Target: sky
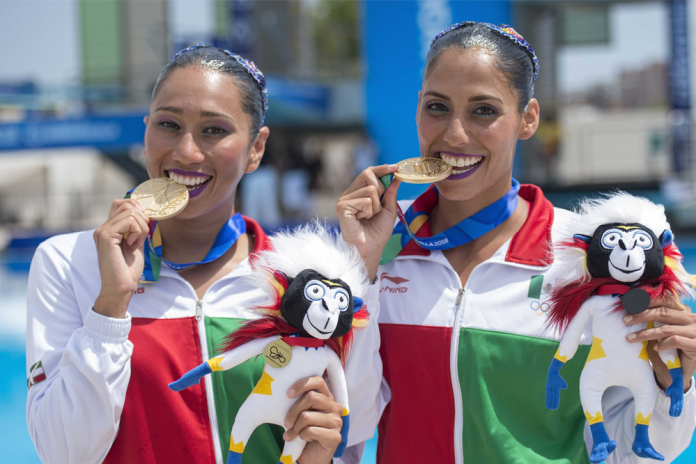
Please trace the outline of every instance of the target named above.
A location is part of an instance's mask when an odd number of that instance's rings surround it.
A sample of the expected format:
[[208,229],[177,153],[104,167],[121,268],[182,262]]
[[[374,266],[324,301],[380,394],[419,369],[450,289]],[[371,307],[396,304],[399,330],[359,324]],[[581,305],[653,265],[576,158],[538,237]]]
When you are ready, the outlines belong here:
[[[0,0],[0,58],[3,64],[0,68],[0,82],[14,82],[30,80],[47,85],[69,85],[80,84],[80,42],[77,0]],[[608,82],[623,69],[634,69],[644,67],[655,61],[665,61],[668,55],[668,17],[665,3],[617,5],[611,9],[611,28],[612,40],[609,45],[564,47],[558,50],[559,84],[561,91],[574,91],[601,82]],[[184,37],[194,40],[207,36],[214,27],[213,0],[170,0],[169,19],[171,37]],[[692,33],[692,55],[693,81],[696,85],[696,33]],[[691,1],[690,13],[692,30],[696,30],[696,1]],[[692,94],[696,93],[696,86],[692,87]]]

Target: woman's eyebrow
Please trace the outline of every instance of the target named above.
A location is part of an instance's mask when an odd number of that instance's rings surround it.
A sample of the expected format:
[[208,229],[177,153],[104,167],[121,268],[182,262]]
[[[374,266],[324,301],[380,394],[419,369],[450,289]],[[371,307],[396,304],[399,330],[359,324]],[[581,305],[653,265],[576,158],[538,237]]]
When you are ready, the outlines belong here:
[[177,114],[183,114],[183,109],[181,108],[169,106],[161,106],[156,109],[153,113],[155,112],[162,111],[166,111],[171,112]]
[[469,102],[474,102],[486,100],[496,100],[500,102],[500,103],[504,103],[503,102],[500,98],[490,95],[479,95],[469,98]]
[[450,101],[450,98],[447,96],[443,94],[430,90],[432,91],[428,91],[423,94],[425,96],[431,95],[444,100]]
[[234,119],[226,114],[209,111],[201,111],[200,114],[201,117],[221,117],[229,119],[233,121],[234,121]]

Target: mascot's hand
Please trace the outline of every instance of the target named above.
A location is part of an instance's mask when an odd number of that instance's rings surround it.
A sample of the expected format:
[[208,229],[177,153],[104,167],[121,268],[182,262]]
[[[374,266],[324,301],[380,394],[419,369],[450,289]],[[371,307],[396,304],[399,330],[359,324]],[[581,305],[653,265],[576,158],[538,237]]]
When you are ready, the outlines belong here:
[[564,379],[560,376],[560,370],[564,363],[554,358],[549,368],[546,387],[546,406],[548,409],[555,410],[559,408],[560,402],[560,395],[561,389],[567,389],[568,386]]
[[672,384],[667,388],[665,392],[671,399],[671,404],[669,412],[670,416],[677,417],[681,415],[683,409],[684,393],[684,387],[683,376],[681,367],[678,368],[670,369],[670,374],[672,378]]
[[350,413],[342,417],[343,423],[341,429],[341,440],[333,456],[338,458],[342,457],[345,451],[347,444],[348,434],[350,426]]
[[178,380],[169,384],[169,388],[174,391],[180,391],[199,383],[201,378],[208,374],[210,374],[212,371],[208,363],[203,363],[185,374]]

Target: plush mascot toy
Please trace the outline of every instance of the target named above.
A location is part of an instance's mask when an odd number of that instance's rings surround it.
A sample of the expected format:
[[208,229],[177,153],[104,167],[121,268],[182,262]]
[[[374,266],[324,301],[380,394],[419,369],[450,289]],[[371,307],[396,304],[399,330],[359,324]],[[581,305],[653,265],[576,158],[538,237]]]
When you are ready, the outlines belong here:
[[[220,354],[188,372],[180,379],[168,385],[177,392],[198,383],[202,377],[212,372],[230,369],[251,358],[263,354],[266,362],[262,376],[249,396],[239,410],[232,428],[227,464],[240,464],[245,446],[256,427],[264,423],[283,425],[286,414],[296,399],[287,398],[287,390],[298,380],[327,373],[330,386],[336,401],[343,406],[342,440],[334,455],[339,458],[345,450],[349,427],[348,397],[343,365],[351,344],[353,334],[352,329],[367,326],[368,314],[361,299],[353,295],[362,294],[367,277],[362,260],[357,250],[320,225],[316,224],[287,233],[280,233],[271,238],[273,249],[256,255],[251,278],[253,284],[264,290],[269,297],[266,305],[251,307],[262,317],[245,323],[227,337]],[[306,444],[299,436],[292,441],[285,443],[279,463],[284,464],[296,463]]]
[[[629,313],[637,314],[647,309],[650,301],[670,297],[693,296],[692,278],[681,265],[682,256],[676,246],[664,213],[664,207],[619,191],[601,200],[585,200],[555,249],[555,257],[559,262],[562,279],[552,291],[549,324],[562,333],[560,346],[549,368],[546,387],[546,407],[557,410],[560,402],[560,391],[568,386],[559,373],[563,365],[575,354],[585,327],[591,320],[592,346],[580,379],[580,398],[594,440],[590,460],[593,464],[601,462],[617,447],[616,441],[610,439],[604,427],[601,402],[604,391],[611,386],[626,386],[634,395],[635,437],[632,448],[639,457],[665,460],[649,442],[648,427],[658,392],[647,350],[647,342],[632,344],[625,339],[628,334],[646,328],[647,324],[625,325],[622,318]],[[683,406],[683,380],[680,361],[676,349],[659,351],[659,356],[669,369],[673,381],[665,393],[671,397],[670,416],[680,416]]]

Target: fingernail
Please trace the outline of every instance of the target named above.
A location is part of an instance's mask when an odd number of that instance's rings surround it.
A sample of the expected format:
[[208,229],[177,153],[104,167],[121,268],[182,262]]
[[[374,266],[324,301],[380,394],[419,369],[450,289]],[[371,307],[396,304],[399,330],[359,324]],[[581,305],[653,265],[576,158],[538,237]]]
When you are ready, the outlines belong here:
[[398,165],[396,164],[392,164],[387,167],[391,170],[392,169],[396,169]]
[[284,425],[286,429],[289,429],[290,428],[292,424],[290,424],[290,423],[287,419],[284,421]]
[[287,395],[289,398],[293,398],[295,395],[295,391],[294,389],[290,389],[287,391]]
[[633,320],[633,315],[629,315],[631,314],[624,316],[623,320],[626,322],[629,322]]
[[659,345],[657,344],[654,345],[654,350],[657,351],[659,351]]
[[287,433],[284,433],[283,435],[283,439],[284,441],[288,441],[288,437]]
[[636,334],[634,333],[630,333],[632,334],[628,334],[627,337],[628,340],[632,340],[636,338]]

